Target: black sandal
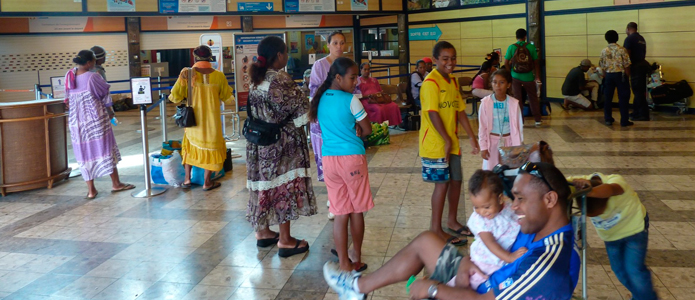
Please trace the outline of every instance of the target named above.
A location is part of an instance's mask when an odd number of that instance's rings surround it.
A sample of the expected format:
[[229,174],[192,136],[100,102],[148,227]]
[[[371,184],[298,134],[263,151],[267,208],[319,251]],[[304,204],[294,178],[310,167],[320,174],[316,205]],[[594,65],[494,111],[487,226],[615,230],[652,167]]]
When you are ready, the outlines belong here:
[[279,233],[276,233],[275,237],[274,238],[258,239],[257,242],[257,247],[265,248],[268,247],[275,245],[279,240]]
[[294,248],[279,248],[278,255],[279,256],[283,258],[286,258],[295,255],[304,253],[308,251],[309,249],[309,245],[300,248],[299,246],[303,240],[298,240],[297,238],[297,242]]
[[[451,244],[455,246],[463,246],[467,244],[468,240],[466,239],[460,239],[459,237],[455,237],[453,236],[446,241],[446,242]],[[453,241],[457,239],[459,239],[458,243]]]
[[[365,263],[361,263],[361,265],[360,267],[355,269],[356,272],[361,272],[365,271],[368,267],[369,266]],[[338,254],[336,249],[331,249],[331,253],[337,257],[338,257]],[[351,263],[355,263],[350,259],[349,259]]]
[[[463,226],[457,230],[451,229],[453,228],[447,228],[451,231],[459,235],[465,236],[468,237],[474,237],[474,236],[468,227],[468,226],[463,225],[465,226]],[[465,234],[462,232],[466,231],[469,232]]]

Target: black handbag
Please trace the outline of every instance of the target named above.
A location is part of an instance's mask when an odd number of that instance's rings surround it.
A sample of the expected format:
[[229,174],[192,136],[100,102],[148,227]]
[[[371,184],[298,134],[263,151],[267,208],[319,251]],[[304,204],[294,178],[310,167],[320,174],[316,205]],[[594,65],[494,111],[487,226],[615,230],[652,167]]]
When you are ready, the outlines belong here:
[[250,106],[250,102],[247,98],[247,119],[245,120],[242,132],[248,142],[261,146],[268,146],[277,143],[281,136],[281,130],[290,120],[291,116],[289,116],[279,124],[266,122],[253,117]]
[[182,104],[176,107],[176,113],[174,116],[175,122],[178,126],[184,128],[197,126],[193,109],[189,104],[192,100],[192,85],[191,83],[193,75],[193,68],[189,69],[189,74],[187,82],[188,86],[187,90],[188,92],[186,104]]
[[229,172],[233,170],[232,156],[232,152],[231,149],[228,148],[226,151],[226,158],[223,164],[223,168],[225,172]]

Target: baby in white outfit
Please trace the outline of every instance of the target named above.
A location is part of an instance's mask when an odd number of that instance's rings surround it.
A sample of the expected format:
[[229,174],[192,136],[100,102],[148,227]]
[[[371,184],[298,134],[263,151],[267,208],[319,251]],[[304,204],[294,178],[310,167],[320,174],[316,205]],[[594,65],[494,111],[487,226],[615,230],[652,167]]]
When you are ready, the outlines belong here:
[[[511,208],[511,203],[504,200],[502,180],[494,173],[490,171],[477,170],[469,181],[469,187],[470,197],[474,210],[467,224],[471,231],[475,236],[475,240],[470,247],[470,259],[488,276],[506,264],[512,262],[528,251],[524,247],[512,253],[508,252],[515,241],[520,230],[520,226],[516,215]],[[474,290],[486,280],[482,275],[476,274],[470,277],[470,285]]]

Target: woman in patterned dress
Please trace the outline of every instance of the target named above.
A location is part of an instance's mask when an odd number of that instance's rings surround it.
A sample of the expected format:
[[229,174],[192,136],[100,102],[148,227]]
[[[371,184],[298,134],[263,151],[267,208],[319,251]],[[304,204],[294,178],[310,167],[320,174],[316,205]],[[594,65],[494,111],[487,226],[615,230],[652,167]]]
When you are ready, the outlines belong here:
[[134,185],[121,183],[116,165],[122,159],[111,127],[110,120],[114,114],[111,108],[112,102],[109,92],[110,85],[97,72],[89,72],[94,68],[96,61],[94,53],[89,50],[81,50],[73,60],[78,66],[68,71],[65,77],[65,102],[69,110],[69,126],[74,155],[80,169],[82,176],[88,187],[88,193],[85,199],[94,199],[98,193],[94,184],[94,178],[110,175],[112,182],[112,193],[135,188]]
[[[287,73],[281,70],[287,64],[288,52],[285,44],[279,37],[271,36],[263,39],[258,45],[258,62],[253,64],[249,71],[252,83],[248,99],[250,107],[249,114],[262,121],[277,124],[289,120],[283,128],[280,139],[277,143],[267,146],[261,146],[247,142],[247,187],[250,193],[246,217],[256,230],[257,246],[267,247],[278,243],[278,256],[285,257],[306,252],[309,247],[307,241],[295,239],[290,233],[290,221],[296,220],[301,216],[310,216],[317,213],[316,201],[310,177],[310,160],[306,135],[302,127],[308,123],[308,114],[309,105],[304,94]],[[280,230],[279,234],[268,229],[273,225],[279,225]]]

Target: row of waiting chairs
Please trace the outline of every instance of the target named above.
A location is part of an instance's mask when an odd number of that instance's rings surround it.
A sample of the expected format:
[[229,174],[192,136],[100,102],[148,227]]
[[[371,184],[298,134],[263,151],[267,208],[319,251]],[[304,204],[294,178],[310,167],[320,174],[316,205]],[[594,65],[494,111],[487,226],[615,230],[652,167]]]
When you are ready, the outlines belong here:
[[[413,105],[407,101],[406,90],[408,87],[407,83],[402,82],[397,85],[381,84],[382,90],[384,93],[390,95],[394,102],[396,102],[401,109],[408,109]],[[481,99],[473,95],[471,89],[472,77],[458,77],[459,93],[460,91],[462,97],[467,103],[472,105],[472,110],[469,116],[476,115],[478,110],[478,103]]]

